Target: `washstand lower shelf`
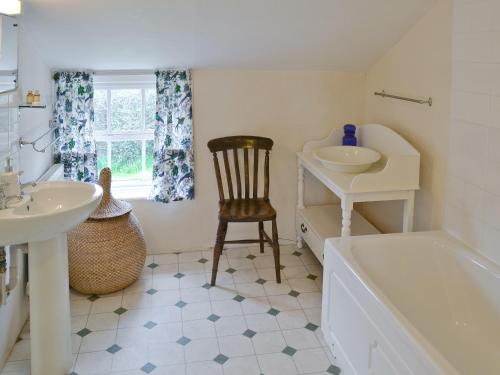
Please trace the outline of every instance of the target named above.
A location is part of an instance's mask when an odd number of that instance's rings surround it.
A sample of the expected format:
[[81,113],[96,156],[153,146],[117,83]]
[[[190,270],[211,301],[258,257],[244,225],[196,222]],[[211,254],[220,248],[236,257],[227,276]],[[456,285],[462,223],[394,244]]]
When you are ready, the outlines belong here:
[[[308,245],[319,261],[323,264],[324,243],[327,238],[337,237],[341,237],[342,215],[340,205],[336,204],[331,204],[327,205],[319,205],[309,206],[302,209],[298,209],[296,213],[296,219],[297,233],[299,233],[303,241]],[[380,232],[367,220],[354,209],[352,215],[351,231],[353,236],[359,235],[380,234]]]

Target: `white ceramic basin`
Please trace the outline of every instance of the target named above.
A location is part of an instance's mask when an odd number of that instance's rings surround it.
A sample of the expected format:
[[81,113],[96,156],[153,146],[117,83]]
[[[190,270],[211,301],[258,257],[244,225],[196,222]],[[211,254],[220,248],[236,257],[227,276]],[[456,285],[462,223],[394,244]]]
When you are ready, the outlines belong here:
[[88,183],[67,181],[59,182],[46,182],[38,184],[29,195],[19,204],[12,208],[0,211],[0,246],[46,240],[54,237],[59,234],[66,233],[85,220],[98,205],[102,196],[102,190],[100,186]]
[[28,242],[28,257],[30,304],[31,368],[31,375],[67,375],[72,365],[68,262],[68,254],[66,233],[85,220],[100,202],[103,190],[100,186],[88,183],[63,181],[64,182],[45,182],[38,185],[20,202],[13,207],[5,210],[0,210],[0,246]]
[[314,152],[314,156],[327,168],[336,172],[349,173],[360,173],[365,171],[371,167],[372,165],[380,160],[381,156],[378,152],[368,148],[351,146],[332,146],[320,149]]

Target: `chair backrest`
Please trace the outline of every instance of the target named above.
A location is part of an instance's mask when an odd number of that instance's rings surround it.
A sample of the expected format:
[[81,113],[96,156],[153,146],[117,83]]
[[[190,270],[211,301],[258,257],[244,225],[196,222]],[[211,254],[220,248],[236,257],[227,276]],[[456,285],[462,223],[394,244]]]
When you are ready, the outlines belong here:
[[[269,194],[269,152],[272,148],[273,144],[272,140],[268,138],[252,136],[233,136],[215,139],[208,141],[208,147],[213,154],[214,165],[216,174],[219,193],[219,199],[221,202],[225,200],[224,187],[217,153],[221,152],[223,157],[224,167],[226,174],[226,184],[228,192],[228,199],[233,200],[235,198],[231,168],[230,163],[230,153],[231,153],[234,166],[234,175],[236,179],[236,198],[243,199],[258,198],[259,183],[259,154],[262,149],[265,153],[264,168],[264,198],[268,200]],[[250,150],[252,150],[253,166],[252,182],[253,188],[250,192],[250,169],[249,156]],[[243,168],[240,169],[240,154],[239,150],[242,150],[243,156]],[[244,176],[244,192],[240,171],[243,169]]]

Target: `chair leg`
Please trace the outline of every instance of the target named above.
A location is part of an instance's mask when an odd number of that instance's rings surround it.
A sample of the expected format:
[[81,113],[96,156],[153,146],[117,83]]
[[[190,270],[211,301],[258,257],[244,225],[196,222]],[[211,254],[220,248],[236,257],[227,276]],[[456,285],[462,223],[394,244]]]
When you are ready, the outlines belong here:
[[212,273],[211,282],[211,286],[215,286],[218,269],[219,260],[224,246],[224,242],[227,230],[228,224],[229,223],[220,221],[217,232],[216,243],[214,249],[214,255]]
[[258,225],[259,230],[260,248],[260,253],[264,253],[264,224],[261,220]]
[[281,275],[280,254],[280,250],[278,238],[278,232],[277,228],[276,219],[272,219],[272,229],[273,251],[275,263],[276,279],[276,283],[281,283]]

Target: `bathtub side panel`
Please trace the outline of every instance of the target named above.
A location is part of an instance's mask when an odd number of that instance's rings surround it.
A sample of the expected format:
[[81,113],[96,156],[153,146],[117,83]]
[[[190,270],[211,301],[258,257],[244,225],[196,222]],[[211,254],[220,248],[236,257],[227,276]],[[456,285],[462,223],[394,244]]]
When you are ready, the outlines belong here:
[[338,362],[338,366],[346,373],[359,374],[377,374],[418,375],[422,374],[431,375],[439,375],[444,374],[419,345],[417,339],[409,337],[407,331],[401,329],[402,325],[380,302],[359,278],[352,271],[351,267],[346,264],[346,259],[341,255],[342,251],[335,248],[334,242],[327,240],[325,250],[322,327],[325,336]]

